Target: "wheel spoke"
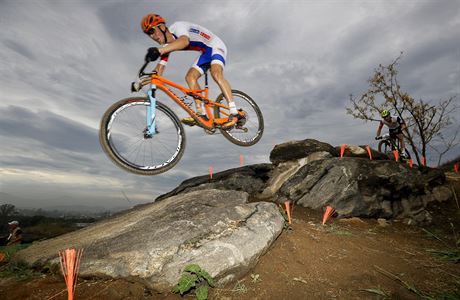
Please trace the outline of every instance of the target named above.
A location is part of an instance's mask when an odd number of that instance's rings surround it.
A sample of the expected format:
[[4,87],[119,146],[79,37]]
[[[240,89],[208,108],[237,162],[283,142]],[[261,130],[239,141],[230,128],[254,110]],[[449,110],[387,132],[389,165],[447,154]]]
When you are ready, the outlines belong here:
[[[256,103],[247,95],[238,91],[232,91],[233,99],[238,110],[243,110],[246,114],[246,119],[244,124],[240,128],[237,126],[228,130],[221,130],[222,134],[233,143],[243,146],[249,146],[258,142],[262,136],[264,127],[262,114]],[[228,110],[220,108],[215,113],[217,118],[225,117],[229,113]],[[217,101],[218,102],[226,101],[220,96]]]
[[156,124],[158,131],[153,136],[149,137],[144,136],[146,125],[146,110],[149,104],[145,99],[141,98],[137,101],[130,99],[120,101],[118,106],[114,105],[105,113],[102,124],[100,137],[102,145],[112,160],[122,167],[132,172],[140,174],[151,175],[163,172],[175,165],[182,155],[185,141],[185,137],[182,126],[177,118],[172,111],[158,102],[156,110]]

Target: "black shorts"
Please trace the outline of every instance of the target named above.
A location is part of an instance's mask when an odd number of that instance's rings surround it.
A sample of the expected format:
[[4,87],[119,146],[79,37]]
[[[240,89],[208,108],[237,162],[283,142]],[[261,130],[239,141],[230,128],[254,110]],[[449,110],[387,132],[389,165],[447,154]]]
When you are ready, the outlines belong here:
[[402,134],[402,130],[401,126],[398,127],[393,129],[389,129],[389,132],[390,136],[394,137],[400,134]]

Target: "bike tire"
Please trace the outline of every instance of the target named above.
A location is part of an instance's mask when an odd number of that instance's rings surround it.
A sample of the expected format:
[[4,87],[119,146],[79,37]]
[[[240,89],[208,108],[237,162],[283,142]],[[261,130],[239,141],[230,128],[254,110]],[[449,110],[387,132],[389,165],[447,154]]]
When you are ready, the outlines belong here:
[[[220,129],[220,131],[225,138],[234,144],[241,146],[251,146],[257,143],[262,137],[264,129],[264,122],[262,113],[260,109],[253,99],[249,95],[237,90],[232,90],[232,95],[237,109],[242,109],[247,113],[245,125],[247,130],[246,132],[236,126],[229,129]],[[225,115],[229,114],[228,110],[218,106],[215,106],[214,113],[215,118],[224,118],[223,110],[225,110]],[[222,101],[226,101],[223,94],[220,94],[215,101],[220,104]]]
[[385,140],[381,141],[380,141],[378,145],[378,151],[382,153],[387,154],[387,155],[392,154],[393,148],[390,142]]
[[[184,129],[179,119],[173,111],[165,105],[160,102],[156,101],[156,125],[158,132],[150,138],[144,137],[144,131],[146,127],[146,109],[150,104],[149,100],[145,97],[131,97],[119,101],[110,106],[104,114],[101,120],[99,134],[100,143],[104,151],[115,164],[125,170],[138,175],[156,175],[164,172],[175,166],[181,158],[184,152],[186,139]],[[151,161],[146,161],[146,156],[150,156]]]

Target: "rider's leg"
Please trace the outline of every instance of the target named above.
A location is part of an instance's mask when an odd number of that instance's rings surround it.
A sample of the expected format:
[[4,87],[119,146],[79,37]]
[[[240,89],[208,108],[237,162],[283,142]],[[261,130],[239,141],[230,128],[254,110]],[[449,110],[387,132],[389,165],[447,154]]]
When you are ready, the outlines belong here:
[[401,133],[396,136],[398,137],[400,144],[400,149],[401,153],[405,154],[405,144],[404,137],[402,133]]
[[224,77],[223,72],[223,65],[215,63],[211,63],[211,74],[215,82],[217,83],[221,90],[228,103],[230,111],[230,114],[227,122],[222,125],[223,129],[229,128],[236,124],[238,120],[238,112],[236,108],[235,104],[233,100],[230,84],[228,82]]
[[[196,69],[192,67],[193,68],[190,68],[186,75],[185,79],[190,89],[196,90],[200,90],[201,88],[198,82],[198,80],[201,76],[202,74]],[[202,101],[195,99],[196,109],[197,113],[201,115],[203,114],[202,103]]]
[[225,98],[228,102],[230,109],[230,113],[233,114],[238,114],[233,99],[230,85],[226,79],[224,78],[222,65],[216,63],[212,63],[210,68],[212,77],[216,83],[217,83],[221,90]]

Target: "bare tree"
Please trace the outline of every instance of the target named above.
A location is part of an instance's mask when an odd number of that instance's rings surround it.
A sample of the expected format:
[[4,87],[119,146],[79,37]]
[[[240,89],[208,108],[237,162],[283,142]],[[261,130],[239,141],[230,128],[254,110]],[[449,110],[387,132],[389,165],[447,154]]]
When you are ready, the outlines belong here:
[[[380,112],[385,109],[391,110],[406,123],[407,129],[403,134],[409,143],[419,165],[421,165],[421,156],[426,158],[426,152],[427,148],[434,139],[445,140],[443,133],[455,120],[453,116],[459,107],[454,101],[456,97],[453,96],[446,100],[442,100],[437,104],[433,104],[422,99],[416,100],[407,93],[402,90],[397,77],[398,74],[397,65],[402,56],[402,52],[392,63],[386,66],[380,64],[378,68],[374,70],[373,76],[368,80],[369,84],[369,88],[364,94],[359,97],[350,96],[351,107],[346,108],[348,114],[352,115],[353,117],[367,121],[376,121],[380,120]],[[438,152],[441,156],[458,144],[456,134],[453,141],[445,143],[446,148],[445,151]]]
[[15,206],[11,204],[4,204],[0,205],[0,221],[2,224],[8,222],[10,217],[17,215],[17,211]]
[[[441,164],[442,158],[444,154],[445,154],[453,148],[460,144],[460,138],[457,138],[460,130],[460,126],[458,126],[455,131],[455,132],[451,137],[450,139],[446,139],[441,133],[439,136],[439,142],[440,146],[436,147],[430,145],[431,149],[438,153],[438,163],[437,161],[438,168]],[[443,146],[442,150],[438,148]]]

